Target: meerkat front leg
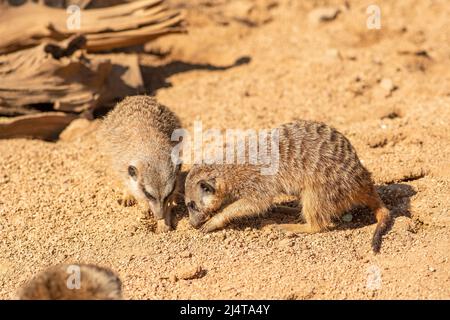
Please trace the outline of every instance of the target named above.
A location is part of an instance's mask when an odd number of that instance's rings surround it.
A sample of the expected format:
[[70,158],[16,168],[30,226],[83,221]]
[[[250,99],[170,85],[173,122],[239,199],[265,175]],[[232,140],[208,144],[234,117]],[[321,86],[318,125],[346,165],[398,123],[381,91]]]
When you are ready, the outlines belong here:
[[118,177],[116,175],[113,181],[113,188],[118,190],[122,190],[122,194],[117,200],[118,203],[126,207],[132,206],[137,203],[137,202],[134,196],[129,192],[127,187],[124,181]]
[[215,215],[200,228],[201,232],[207,233],[224,227],[233,220],[238,218],[254,216],[266,210],[270,207],[270,203],[268,204],[264,201],[260,201],[259,203],[253,199],[240,199],[229,205],[221,212]]
[[157,222],[156,233],[164,233],[172,230],[172,226],[165,220],[158,220]]
[[120,204],[126,207],[132,206],[136,204],[137,202],[135,198],[128,190],[124,190],[123,193],[122,197],[118,199],[119,204]]
[[169,210],[167,215],[163,218],[165,219],[158,220],[157,223],[156,233],[164,233],[173,230],[173,226],[172,215],[173,206],[170,206],[168,210]]
[[309,189],[304,191],[301,200],[303,208],[301,209],[306,223],[298,224],[299,223],[284,224],[280,224],[275,227],[278,229],[284,231],[296,233],[316,233],[329,228],[332,225],[331,220],[332,214],[334,210],[333,208],[334,204],[328,204],[321,199],[325,198],[318,188],[315,190]]
[[177,205],[176,193],[172,193],[167,201],[166,205],[168,210],[163,220],[158,220],[157,229],[156,228],[157,233],[161,233],[166,232],[173,230],[173,211],[174,209]]

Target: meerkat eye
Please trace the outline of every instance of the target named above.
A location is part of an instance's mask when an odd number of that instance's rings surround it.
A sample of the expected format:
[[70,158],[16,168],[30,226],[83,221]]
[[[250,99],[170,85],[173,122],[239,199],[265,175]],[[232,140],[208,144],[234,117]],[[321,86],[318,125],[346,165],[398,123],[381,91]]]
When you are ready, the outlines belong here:
[[128,172],[129,176],[130,176],[134,179],[138,178],[137,177],[137,168],[131,165],[128,168]]
[[200,184],[200,188],[201,188],[203,192],[208,193],[214,193],[215,191],[215,190],[211,185],[204,181],[201,181]]

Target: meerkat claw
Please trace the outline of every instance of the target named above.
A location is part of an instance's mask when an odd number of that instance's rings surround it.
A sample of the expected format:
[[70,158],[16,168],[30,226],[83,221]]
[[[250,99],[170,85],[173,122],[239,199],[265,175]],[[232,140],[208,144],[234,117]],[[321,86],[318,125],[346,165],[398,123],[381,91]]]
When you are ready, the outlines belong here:
[[172,230],[172,228],[169,224],[168,226],[164,220],[158,220],[156,229],[156,233],[163,233],[168,232]]
[[214,222],[210,220],[201,226],[200,231],[204,233],[209,233],[218,229],[219,228]]
[[126,194],[123,197],[118,200],[119,204],[124,205],[122,206],[128,207],[132,206],[136,204],[136,200],[132,195]]

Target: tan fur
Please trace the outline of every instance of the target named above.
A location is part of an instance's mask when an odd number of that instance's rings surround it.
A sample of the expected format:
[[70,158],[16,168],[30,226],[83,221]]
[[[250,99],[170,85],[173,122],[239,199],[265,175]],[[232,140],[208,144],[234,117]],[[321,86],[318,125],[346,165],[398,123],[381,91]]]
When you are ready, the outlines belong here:
[[23,300],[113,300],[122,299],[122,287],[120,279],[110,270],[93,265],[88,265],[84,264],[76,265],[80,267],[80,287],[70,289],[67,284],[72,271],[67,263],[62,265],[54,266],[39,274],[24,286],[19,293],[19,298]]
[[[104,119],[97,136],[101,150],[108,156],[111,161],[112,171],[118,176],[124,187],[124,195],[120,202],[127,207],[139,201],[147,205],[158,219],[164,219],[169,229],[171,228],[170,207],[171,198],[176,185],[179,167],[174,164],[171,158],[172,147],[178,142],[171,142],[171,136],[173,131],[181,126],[179,119],[166,107],[158,103],[153,97],[145,96],[135,96],[126,98],[115,107]],[[131,178],[128,170],[129,166],[133,166],[138,170],[136,179]],[[148,197],[144,190],[151,194],[152,198]]]
[[[279,169],[275,175],[260,175],[260,166],[247,164],[241,165],[194,165],[186,180],[186,203],[189,209],[191,224],[205,232],[209,232],[223,227],[235,218],[255,215],[265,212],[273,206],[275,198],[281,195],[295,196],[301,201],[303,214],[306,224],[279,225],[284,230],[311,233],[322,231],[331,227],[333,219],[339,218],[348,210],[354,206],[360,205],[367,206],[375,212],[378,224],[372,243],[374,251],[378,251],[381,237],[386,230],[389,219],[389,212],[384,206],[376,191],[369,172],[361,163],[352,145],[341,133],[323,123],[308,121],[299,121],[280,126],[280,158]],[[214,193],[204,191],[202,187],[206,183],[215,188]]]

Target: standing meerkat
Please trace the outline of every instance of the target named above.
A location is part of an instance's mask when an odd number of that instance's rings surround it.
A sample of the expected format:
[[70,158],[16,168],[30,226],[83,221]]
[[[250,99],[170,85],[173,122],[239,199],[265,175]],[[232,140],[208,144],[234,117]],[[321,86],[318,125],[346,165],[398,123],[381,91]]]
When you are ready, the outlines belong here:
[[278,224],[280,229],[297,233],[315,233],[331,228],[333,219],[341,217],[345,212],[354,206],[360,205],[369,207],[375,214],[377,224],[371,246],[376,253],[380,250],[382,236],[388,228],[390,220],[390,214],[377,193],[369,172],[361,163],[354,148],[346,137],[333,128],[322,123],[310,121],[298,121],[282,125],[277,131],[279,135],[279,160],[278,169],[274,175],[261,175],[260,165],[236,164],[194,165],[187,176],[185,188],[185,199],[189,212],[190,222],[193,227],[200,228],[204,232],[209,232],[223,227],[236,218],[253,216],[265,212],[274,205],[274,199],[281,195],[297,196],[302,204],[302,213],[306,223],[302,224]]
[[158,222],[159,231],[172,230],[171,219],[171,203],[174,199],[175,190],[177,186],[177,176],[181,165],[173,163],[171,155],[172,149],[176,142],[171,142],[171,136],[174,130],[181,127],[180,121],[175,114],[166,107],[158,103],[155,98],[147,96],[135,96],[126,98],[115,107],[104,119],[97,136],[101,149],[109,157],[113,170],[122,182],[124,187],[123,197],[120,201],[125,207],[135,204],[137,200],[141,200],[153,213]]
[[22,287],[18,295],[20,300],[115,300],[122,299],[122,285],[120,280],[113,272],[108,269],[93,265],[85,264],[75,265],[64,264],[53,266],[39,274]]

